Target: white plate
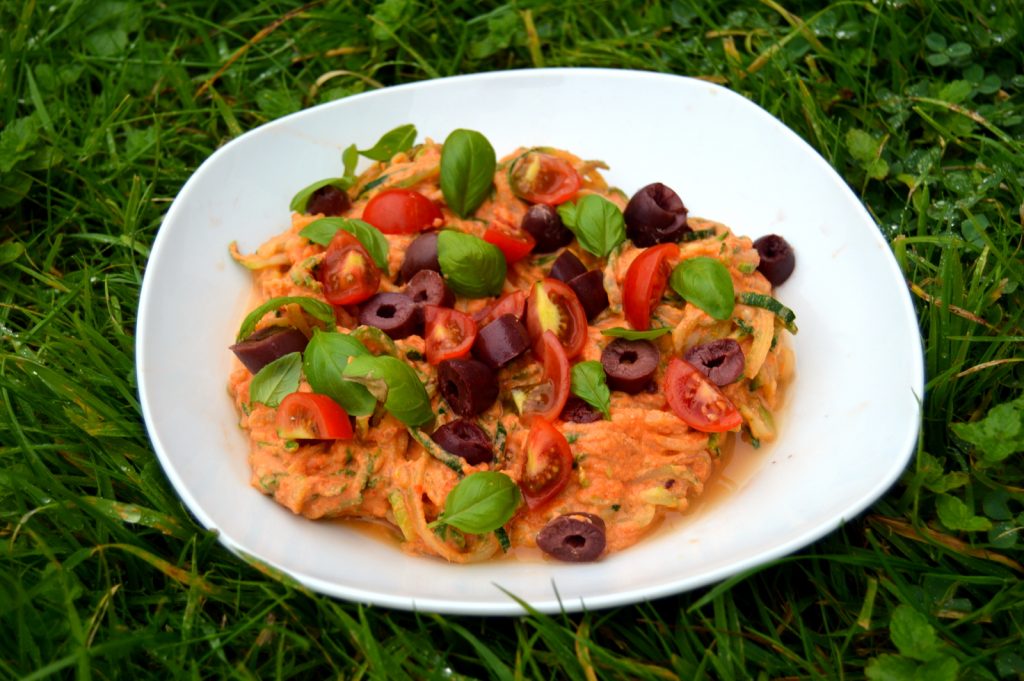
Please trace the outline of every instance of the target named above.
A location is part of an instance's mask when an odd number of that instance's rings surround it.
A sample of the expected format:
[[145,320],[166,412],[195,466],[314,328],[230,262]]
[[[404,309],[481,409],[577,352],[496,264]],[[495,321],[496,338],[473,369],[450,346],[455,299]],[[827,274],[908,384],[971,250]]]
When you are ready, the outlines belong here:
[[[918,427],[923,371],[918,324],[903,278],[877,227],[847,185],[811,147],[772,116],[738,94],[707,82],[656,73],[587,69],[549,69],[464,76],[385,89],[322,105],[264,125],[219,148],[191,177],[173,203],[155,240],[143,283],[137,331],[137,369],[144,416],[155,449],[172,484],[201,523],[218,531],[225,546],[279,568],[313,589],[336,597],[397,608],[468,614],[513,614],[523,612],[510,593],[542,611],[593,609],[639,601],[705,585],[804,547],[866,508],[896,480],[912,453]],[[483,131],[501,156],[520,145],[552,145],[610,164],[609,180],[629,193],[654,180],[676,188],[692,214],[720,221],[745,235],[782,234],[799,256],[795,274],[776,294],[796,311],[800,332],[792,341],[798,365],[778,441],[757,453],[762,463],[740,488],[708,509],[660,531],[633,548],[591,564],[558,564],[547,561],[499,561],[463,567],[405,555],[395,546],[340,523],[314,522],[295,516],[249,486],[246,439],[225,388],[232,359],[228,349],[250,296],[251,276],[229,258],[227,245],[235,239],[246,252],[289,226],[288,201],[301,186],[340,173],[340,151],[352,142],[366,149],[386,130],[411,121],[423,137],[440,140],[459,126]]]

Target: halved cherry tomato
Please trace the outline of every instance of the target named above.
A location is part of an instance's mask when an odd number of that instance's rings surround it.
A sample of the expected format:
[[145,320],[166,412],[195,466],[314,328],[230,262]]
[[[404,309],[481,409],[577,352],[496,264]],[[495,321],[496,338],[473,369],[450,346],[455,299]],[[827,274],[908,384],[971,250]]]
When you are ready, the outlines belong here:
[[556,206],[573,198],[579,189],[582,181],[579,174],[568,161],[560,157],[537,151],[531,151],[514,160],[509,172],[509,179],[512,192],[517,196],[532,203],[544,203]]
[[518,319],[522,319],[525,307],[527,296],[526,292],[522,290],[516,290],[504,296],[494,304],[474,314],[474,318],[479,328],[484,327],[490,322],[505,314],[512,314]]
[[576,357],[582,350],[586,342],[588,328],[586,314],[575,293],[567,284],[553,278],[546,278],[532,285],[526,311],[526,324],[528,333],[536,351],[538,342],[544,332],[552,331],[565,348],[568,358]]
[[519,483],[528,507],[534,509],[548,503],[565,488],[571,475],[573,459],[569,445],[564,435],[544,419],[536,418],[531,424],[526,443],[526,460],[522,477]]
[[369,200],[364,209],[362,219],[386,234],[410,234],[422,231],[432,226],[436,220],[442,219],[442,213],[435,203],[422,194],[413,190],[397,188],[382,191]]
[[536,243],[533,237],[527,232],[497,223],[493,223],[485,232],[483,236],[484,240],[498,247],[504,255],[507,263],[511,264],[526,257],[532,250]]
[[677,357],[670,359],[666,374],[664,390],[669,405],[674,413],[690,427],[703,432],[721,432],[737,429],[742,423],[742,418],[739,412],[729,399],[707,378],[689,363]]
[[623,309],[627,321],[636,331],[649,329],[651,312],[664,293],[667,281],[671,273],[672,261],[678,258],[680,251],[676,243],[665,243],[645,249],[630,265],[625,277],[623,291]]
[[472,317],[456,310],[433,305],[424,306],[425,324],[426,358],[429,364],[434,365],[444,360],[460,358],[468,354],[476,338],[477,326]]
[[317,277],[322,285],[325,299],[333,305],[346,305],[362,302],[376,293],[380,282],[380,272],[369,254],[355,236],[344,230],[339,230],[329,244],[324,258],[317,270]]
[[523,406],[523,415],[534,415],[551,422],[559,417],[569,396],[571,384],[569,359],[561,343],[552,331],[544,331],[538,346],[543,368],[544,382],[529,392]]
[[331,440],[336,439],[352,439],[353,431],[349,417],[345,410],[331,398],[325,395],[313,393],[295,392],[286,396],[279,405],[276,417],[276,426],[278,435],[283,438],[304,440],[313,439]]

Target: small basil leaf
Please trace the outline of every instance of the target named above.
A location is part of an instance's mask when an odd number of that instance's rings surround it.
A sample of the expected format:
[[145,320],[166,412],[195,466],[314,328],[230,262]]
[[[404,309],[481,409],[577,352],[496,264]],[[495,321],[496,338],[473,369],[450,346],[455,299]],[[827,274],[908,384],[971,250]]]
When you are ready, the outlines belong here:
[[283,398],[289,394],[298,390],[301,372],[301,355],[298,351],[285,355],[265,365],[252,379],[249,390],[250,396],[250,401],[262,403],[270,407],[277,407]]
[[355,173],[358,163],[359,154],[355,144],[351,144],[342,152],[342,158],[344,178],[352,178],[354,184]]
[[308,314],[334,328],[336,321],[333,307],[325,302],[310,297],[298,296],[288,296],[272,298],[251,311],[242,322],[236,340],[241,342],[252,333],[258,323],[268,312],[290,304],[297,304]]
[[298,234],[313,242],[326,247],[338,230],[344,230],[354,235],[371,256],[377,266],[386,272],[388,267],[389,246],[386,237],[376,228],[362,220],[337,217],[326,217],[315,220],[302,229]]
[[571,230],[583,248],[596,256],[604,258],[617,246],[625,240],[625,225],[622,212],[615,204],[596,194],[588,194],[581,197],[575,204],[564,203],[557,209],[566,227]]
[[414,143],[417,133],[416,127],[412,124],[406,124],[397,127],[383,135],[374,146],[367,150],[359,150],[359,154],[376,161],[386,162],[393,158],[397,153],[408,150]]
[[301,189],[292,199],[290,205],[290,210],[301,213],[305,213],[310,198],[315,191],[326,186],[333,186],[343,191],[352,186],[354,177],[342,177],[340,178],[329,178],[317,181]]
[[459,216],[465,218],[471,216],[488,195],[492,187],[496,165],[496,155],[494,149],[484,135],[476,131],[463,129],[457,129],[446,138],[442,150],[440,164],[440,184],[446,203]]
[[719,261],[713,258],[703,256],[684,260],[677,265],[670,276],[670,286],[682,297],[718,320],[730,319],[735,303],[734,289],[732,279],[727,268]]
[[602,330],[601,334],[608,337],[623,338],[629,340],[653,340],[671,332],[672,328],[666,327],[654,328],[640,331],[621,327],[615,327],[606,330]]
[[352,358],[343,373],[344,377],[364,385],[377,400],[383,402],[385,408],[400,421],[409,426],[416,427],[424,425],[432,421],[434,417],[426,390],[414,371],[409,365],[394,357],[387,355],[378,356],[361,355]]
[[369,355],[368,350],[357,340],[348,335],[335,332],[324,332],[317,330],[309,342],[303,354],[302,370],[314,392],[329,396],[341,405],[350,415],[359,416],[372,414],[376,406],[376,400],[365,387],[353,381],[344,379],[343,374],[350,357]]
[[571,392],[579,397],[602,413],[606,419],[610,419],[610,392],[607,385],[605,373],[601,362],[593,360],[576,363],[571,370]]
[[504,256],[499,248],[475,236],[452,230],[443,230],[438,236],[438,259],[442,273],[454,292],[467,297],[476,298],[495,296],[501,293],[506,275],[507,266]]
[[436,523],[442,525],[449,525],[469,534],[482,534],[496,530],[501,527],[511,519],[521,502],[521,496],[518,485],[506,474],[495,471],[481,471],[470,474],[460,481],[449,493],[446,499],[443,513]]
[[394,357],[398,357],[398,348],[394,341],[383,331],[376,327],[365,325],[361,325],[351,330],[350,335],[359,342],[373,355],[389,355]]

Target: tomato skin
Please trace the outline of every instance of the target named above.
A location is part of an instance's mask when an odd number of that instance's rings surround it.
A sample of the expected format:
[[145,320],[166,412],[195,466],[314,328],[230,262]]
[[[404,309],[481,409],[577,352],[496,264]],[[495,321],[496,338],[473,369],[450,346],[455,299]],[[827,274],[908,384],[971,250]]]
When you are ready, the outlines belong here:
[[624,279],[623,294],[623,309],[627,321],[635,330],[645,330],[649,328],[651,311],[664,294],[673,261],[679,258],[680,250],[676,243],[665,243],[647,249],[632,261]]
[[573,459],[570,447],[564,435],[547,421],[537,417],[531,424],[526,444],[526,459],[522,478],[519,482],[524,498],[529,509],[536,509],[550,502],[566,487],[571,475]]
[[535,239],[527,232],[496,224],[492,224],[485,232],[483,236],[484,240],[498,247],[503,253],[508,265],[527,257],[536,245]]
[[424,309],[425,325],[426,356],[429,364],[435,365],[445,360],[460,358],[468,354],[477,336],[477,326],[475,321],[468,315],[453,309],[428,304]]
[[505,314],[512,314],[518,319],[522,319],[525,308],[527,297],[527,293],[522,290],[515,290],[501,298],[491,306],[483,309],[475,314],[474,318],[477,322],[478,327],[482,328],[492,321]]
[[554,421],[559,417],[568,399],[571,387],[570,366],[569,358],[558,338],[550,331],[545,331],[535,349],[541,356],[546,385],[533,390],[541,392],[541,399],[532,399],[528,396],[524,409],[524,415],[533,415],[548,421]]
[[583,349],[586,341],[588,325],[585,312],[574,291],[565,283],[550,277],[535,283],[531,289],[526,309],[526,324],[528,333],[536,351],[539,340],[546,331],[552,331],[563,345],[568,358],[576,357]]
[[557,205],[572,199],[578,191],[582,182],[580,175],[566,159],[539,151],[531,151],[517,159],[510,170],[509,179],[512,192],[520,198],[532,203],[543,203],[551,205]]
[[348,305],[365,301],[377,292],[380,282],[380,272],[374,263],[370,255],[355,236],[344,230],[339,230],[328,245],[326,253],[316,272],[317,277],[321,283],[325,299],[333,305]]
[[288,439],[318,439],[322,440],[349,439],[353,438],[353,430],[347,412],[331,398],[326,395],[314,393],[296,392],[288,395],[283,399],[278,407],[276,418],[277,433],[280,437]]
[[429,228],[438,220],[443,219],[442,213],[436,204],[421,193],[407,189],[397,188],[382,191],[369,200],[364,209],[362,219],[386,234],[413,234]]
[[691,428],[704,432],[721,432],[734,430],[742,424],[742,416],[729,399],[708,379],[688,362],[677,357],[670,359],[665,379],[664,390],[669,405],[673,412]]

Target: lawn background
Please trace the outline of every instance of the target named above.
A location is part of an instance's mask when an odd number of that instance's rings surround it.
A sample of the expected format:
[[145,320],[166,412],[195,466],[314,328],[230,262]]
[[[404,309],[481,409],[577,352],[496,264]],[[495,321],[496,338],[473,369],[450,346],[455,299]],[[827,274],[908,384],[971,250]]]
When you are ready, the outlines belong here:
[[[466,2],[183,2],[0,2],[0,562],[0,678],[570,678],[675,679],[1024,679],[1024,588],[1020,532],[1024,522],[1024,429],[1021,235],[1024,221],[1024,9],[1016,0],[815,2]],[[579,615],[492,619],[435,616],[364,607],[321,597],[241,562],[195,524],[164,478],[142,427],[135,384],[133,335],[139,290],[149,248],[167,207],[191,172],[217,147],[262,123],[308,106],[380,87],[461,73],[538,66],[596,66],[644,69],[701,77],[728,86],[770,111],[813,145],[862,197],[893,249],[918,305],[928,378],[919,451],[899,483],[863,515],[801,552],[715,586],[645,604]]]

